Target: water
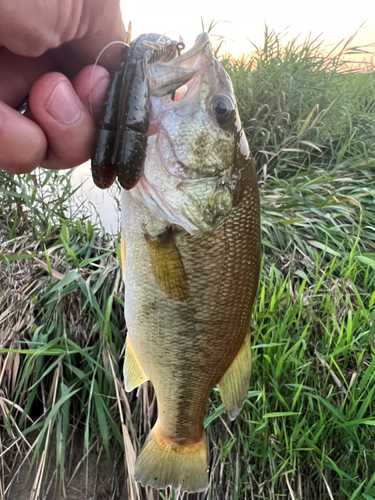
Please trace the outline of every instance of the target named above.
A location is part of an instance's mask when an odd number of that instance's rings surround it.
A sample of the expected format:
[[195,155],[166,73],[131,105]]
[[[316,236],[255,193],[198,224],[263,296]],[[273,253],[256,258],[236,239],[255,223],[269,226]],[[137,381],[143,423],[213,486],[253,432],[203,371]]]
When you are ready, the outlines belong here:
[[102,190],[96,187],[92,180],[90,162],[86,162],[73,171],[71,177],[71,184],[74,189],[80,186],[74,196],[74,202],[79,208],[82,204],[88,212],[92,221],[96,223],[99,217],[102,224],[107,233],[114,234],[120,230],[120,210],[119,206],[120,194],[120,189],[115,185],[107,190]]

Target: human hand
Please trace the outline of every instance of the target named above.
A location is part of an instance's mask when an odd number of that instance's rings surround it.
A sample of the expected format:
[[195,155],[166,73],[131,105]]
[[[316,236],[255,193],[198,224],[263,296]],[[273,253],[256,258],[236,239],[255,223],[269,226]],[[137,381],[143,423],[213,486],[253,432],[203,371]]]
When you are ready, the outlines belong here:
[[[109,78],[109,71],[118,64],[122,46],[115,44],[106,50],[100,60],[101,66],[91,67],[101,50],[112,41],[123,41],[125,33],[118,0],[0,0],[0,167],[11,173],[28,173],[38,166],[53,169],[71,168],[89,159],[95,132],[95,122],[100,114]],[[24,116],[15,111],[29,94],[29,108]]]

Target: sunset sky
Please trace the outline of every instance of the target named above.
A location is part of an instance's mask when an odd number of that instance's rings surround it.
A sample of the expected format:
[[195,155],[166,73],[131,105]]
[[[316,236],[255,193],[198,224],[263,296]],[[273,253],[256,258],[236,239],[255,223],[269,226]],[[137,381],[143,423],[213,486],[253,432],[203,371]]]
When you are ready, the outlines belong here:
[[[121,0],[124,21],[126,26],[130,19],[133,25],[132,39],[143,33],[157,32],[162,34],[175,29],[181,33],[188,48],[192,45],[196,37],[201,31],[201,15],[206,29],[212,20],[218,21],[223,20],[230,22],[219,23],[213,33],[226,36],[228,43],[228,50],[237,55],[249,52],[252,47],[247,38],[257,45],[262,44],[265,24],[276,31],[285,33],[284,41],[299,35],[302,43],[311,31],[313,38],[321,34],[327,45],[335,45],[343,39],[347,39],[357,31],[360,26],[365,23],[351,45],[375,44],[375,0],[359,0],[351,3],[349,8],[342,2],[335,0],[319,0],[304,2],[293,0],[278,1],[274,0],[264,0],[260,2],[253,2],[241,0],[217,0],[210,2],[203,0],[189,0],[182,2],[167,0]],[[79,190],[77,195],[83,200],[90,199],[96,208],[107,231],[117,232],[119,228],[118,223],[119,218],[118,207],[108,192],[100,190],[93,185],[89,162],[73,172],[72,184],[78,188],[83,180],[87,181]],[[179,35],[170,32],[169,37],[176,39]],[[375,45],[368,50],[375,51]]]
[[[247,0],[216,0],[212,2],[201,0],[176,1],[166,0],[120,0],[126,26],[129,20],[133,23],[133,39],[141,33],[154,32],[164,33],[170,30],[178,30],[189,47],[201,30],[201,15],[207,29],[211,21],[230,21],[221,23],[214,29],[213,33],[226,36],[228,43],[228,50],[237,55],[251,51],[251,46],[247,38],[256,44],[261,44],[265,25],[278,32],[286,32],[286,40],[301,34],[302,42],[310,32],[315,37],[322,33],[327,45],[338,43],[341,39],[351,37],[363,23],[365,23],[353,43],[359,45],[375,43],[375,0],[359,0],[355,2],[331,0],[319,0],[304,2],[293,0],[278,1],[274,0],[264,0],[260,2],[251,2]],[[371,50],[375,51],[375,45]],[[175,34],[170,34],[176,38]]]

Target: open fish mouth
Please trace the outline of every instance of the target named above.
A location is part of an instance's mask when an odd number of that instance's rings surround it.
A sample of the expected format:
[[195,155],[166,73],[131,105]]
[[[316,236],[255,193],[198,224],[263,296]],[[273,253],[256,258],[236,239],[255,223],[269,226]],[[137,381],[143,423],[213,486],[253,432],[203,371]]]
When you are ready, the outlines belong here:
[[166,62],[155,62],[149,65],[147,69],[148,77],[148,82],[151,95],[157,97],[161,97],[170,94],[186,83],[205,66],[205,63],[210,61],[213,57],[212,51],[206,49],[209,45],[210,41],[207,33],[203,32],[197,38],[193,47],[184,53]]
[[178,65],[192,58],[202,51],[205,46],[210,43],[209,37],[206,32],[202,32],[196,39],[194,46],[190,49],[177,57],[170,61],[170,64]]

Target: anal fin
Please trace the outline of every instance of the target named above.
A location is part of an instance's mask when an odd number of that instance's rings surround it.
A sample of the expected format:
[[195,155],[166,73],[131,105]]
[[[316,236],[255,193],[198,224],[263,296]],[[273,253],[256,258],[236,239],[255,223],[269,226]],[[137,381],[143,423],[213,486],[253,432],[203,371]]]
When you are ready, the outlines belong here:
[[146,375],[138,360],[132,344],[129,337],[127,337],[126,344],[125,356],[124,369],[124,374],[125,390],[129,392],[141,385],[149,379]]
[[223,402],[227,411],[229,417],[232,421],[238,416],[247,397],[250,383],[251,365],[251,349],[250,332],[246,337],[244,342],[239,351],[236,357],[217,385]]

